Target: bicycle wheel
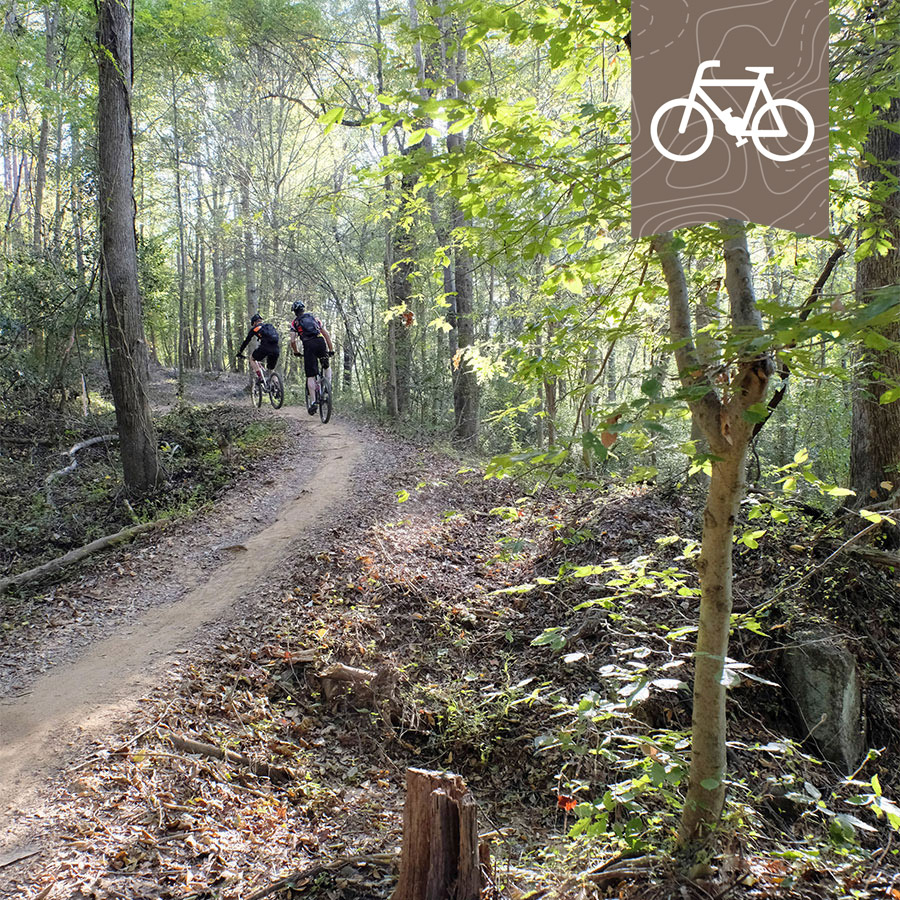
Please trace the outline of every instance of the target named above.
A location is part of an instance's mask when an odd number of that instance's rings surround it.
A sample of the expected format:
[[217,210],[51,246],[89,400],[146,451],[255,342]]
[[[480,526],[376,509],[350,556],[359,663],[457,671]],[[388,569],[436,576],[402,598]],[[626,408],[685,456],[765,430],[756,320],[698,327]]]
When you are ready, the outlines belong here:
[[263,386],[261,381],[255,379],[251,391],[251,399],[253,403],[257,408],[261,408],[263,393]]
[[279,375],[274,371],[270,377],[270,385],[269,398],[272,406],[276,409],[280,409],[284,401],[284,390],[282,382]]
[[327,424],[330,420],[332,413],[332,400],[331,389],[326,379],[322,378],[320,385],[319,414],[323,424]]
[[[713,137],[713,123],[709,111],[696,101],[684,98],[677,98],[665,103],[656,111],[651,122],[651,139],[656,149],[665,157],[673,161],[690,161],[700,156],[708,149]],[[691,119],[691,113],[696,111],[700,116],[700,122],[695,118]]]
[[[811,115],[807,109],[797,101],[786,99],[776,99],[766,104],[758,110],[754,117],[751,129],[751,138],[758,151],[763,155],[774,161],[790,161],[803,155],[812,143],[814,135],[814,123]],[[773,134],[757,134],[763,125],[767,125],[766,131],[779,131],[778,121],[783,123],[788,132],[784,137]],[[798,135],[802,134],[805,127],[805,135],[801,141]],[[765,146],[762,141],[769,141],[770,147]],[[770,116],[767,122],[763,119],[766,115]],[[785,115],[789,110],[794,112]]]

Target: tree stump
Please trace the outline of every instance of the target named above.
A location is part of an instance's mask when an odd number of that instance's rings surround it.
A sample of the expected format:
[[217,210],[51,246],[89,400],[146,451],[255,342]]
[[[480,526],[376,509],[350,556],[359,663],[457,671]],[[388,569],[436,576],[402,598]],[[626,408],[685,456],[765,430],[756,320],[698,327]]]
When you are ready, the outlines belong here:
[[399,881],[391,900],[479,900],[481,892],[481,872],[476,810],[476,803],[460,775],[417,769],[407,769],[407,794],[404,809],[402,850]]

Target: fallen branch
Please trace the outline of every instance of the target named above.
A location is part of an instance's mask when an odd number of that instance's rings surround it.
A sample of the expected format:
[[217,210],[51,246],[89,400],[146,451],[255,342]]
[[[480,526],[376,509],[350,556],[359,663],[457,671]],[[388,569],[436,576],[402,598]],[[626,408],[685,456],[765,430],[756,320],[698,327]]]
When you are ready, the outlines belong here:
[[853,556],[876,565],[884,566],[894,568],[900,570],[900,555],[894,554],[876,549],[872,548],[856,548],[850,551]]
[[74,471],[77,466],[76,454],[81,450],[95,445],[109,441],[118,440],[118,435],[114,434],[108,434],[91,438],[76,444],[68,450],[66,454],[71,460],[70,464],[63,468],[50,473],[45,479],[45,483],[48,503],[52,506],[54,505],[50,497],[50,486],[53,481]]
[[37,855],[41,852],[41,847],[34,845],[27,846],[0,856],[0,869],[4,868]]
[[350,865],[358,865],[366,863],[393,863],[397,858],[396,853],[383,853],[339,859],[329,863],[319,863],[293,873],[250,895],[246,900],[260,900],[289,886],[295,885],[298,881],[307,880],[323,872],[330,871],[335,871]]
[[234,751],[223,749],[214,745],[168,733],[161,736],[171,742],[175,748],[187,752],[210,757],[246,767],[255,775],[268,777],[273,780],[288,781],[295,779],[295,774],[290,768],[255,761],[244,755]]
[[105,536],[79,548],[74,549],[55,559],[19,574],[0,579],[0,596],[11,587],[26,584],[44,578],[114,545],[131,540],[140,534],[155,528],[164,520],[155,521],[126,527],[115,533]]
[[[732,623],[732,627],[736,627],[741,620],[770,606],[783,595],[800,587],[816,574],[828,565],[833,559],[846,550],[851,545],[879,527],[887,517],[900,514],[900,508],[889,510],[886,514],[846,540],[823,561],[811,569],[801,578],[789,585],[779,590],[769,598],[737,616]],[[878,551],[855,549],[853,552],[857,555],[864,554],[878,554]],[[882,559],[881,564],[890,565],[897,565],[897,557],[894,557],[895,563],[886,562]],[[865,557],[872,563],[876,560],[868,556]],[[883,556],[891,557],[890,553]]]
[[47,445],[52,442],[45,439],[18,437],[0,434],[0,443],[35,447]]

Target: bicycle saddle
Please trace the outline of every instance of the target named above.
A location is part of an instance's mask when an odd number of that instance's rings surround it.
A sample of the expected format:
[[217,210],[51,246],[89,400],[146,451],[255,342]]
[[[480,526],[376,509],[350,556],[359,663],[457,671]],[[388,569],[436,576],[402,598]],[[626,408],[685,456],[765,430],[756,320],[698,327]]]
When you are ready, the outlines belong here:
[[768,67],[765,66],[761,67],[745,67],[745,71],[761,74],[773,74],[775,70],[774,67]]

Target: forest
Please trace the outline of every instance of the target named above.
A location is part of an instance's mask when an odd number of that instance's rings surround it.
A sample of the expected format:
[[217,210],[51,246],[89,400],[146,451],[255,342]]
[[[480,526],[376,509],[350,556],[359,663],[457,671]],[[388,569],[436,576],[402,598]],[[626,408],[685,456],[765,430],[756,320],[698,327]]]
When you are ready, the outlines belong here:
[[158,898],[467,900],[857,898],[900,896],[900,0],[829,0],[828,236],[816,237],[728,217],[638,239],[632,238],[632,4],[620,0],[4,0],[0,49],[0,898]]

